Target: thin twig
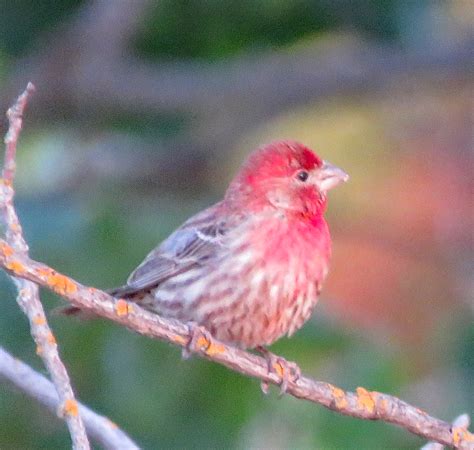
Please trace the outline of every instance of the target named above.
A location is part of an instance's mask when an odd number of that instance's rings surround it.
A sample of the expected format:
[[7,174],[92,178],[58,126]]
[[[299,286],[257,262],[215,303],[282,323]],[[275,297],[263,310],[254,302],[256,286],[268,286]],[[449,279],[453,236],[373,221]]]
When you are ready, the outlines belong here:
[[[105,317],[143,335],[163,340],[187,348],[192,335],[187,325],[175,320],[165,319],[123,299],[116,300],[105,292],[92,287],[87,287],[41,263],[31,260],[27,256],[17,252],[4,241],[0,239],[0,264],[9,274],[27,279],[53,291],[76,306],[100,316]],[[345,415],[370,420],[379,420],[397,425],[419,436],[456,448],[464,449],[473,448],[474,436],[466,428],[454,427],[395,397],[359,387],[355,393],[345,391],[328,383],[314,380],[303,376],[295,381],[289,381],[287,392],[295,397],[308,400]],[[282,382],[278,374],[282,367],[275,367],[275,371],[269,371],[267,361],[263,358],[248,352],[227,345],[215,339],[203,336],[197,340],[195,352],[203,357],[223,365],[234,371],[277,385]]]
[[3,171],[3,178],[6,182],[11,184],[14,178],[16,166],[16,151],[17,143],[22,126],[22,116],[28,100],[28,97],[34,92],[35,88],[33,84],[30,81],[27,85],[26,89],[18,98],[14,105],[10,108],[8,110],[6,115],[9,121],[9,128],[4,140],[6,148]]
[[[23,279],[13,278],[18,290],[17,302],[29,321],[31,334],[36,344],[37,352],[42,359],[50,375],[60,400],[60,407],[57,412],[59,416],[64,417],[70,433],[74,449],[89,449],[90,447],[85,429],[71,385],[67,371],[59,356],[56,340],[48,324],[39,295],[39,289],[36,284]],[[5,138],[6,152],[0,187],[0,201],[1,215],[6,227],[6,241],[21,255],[28,257],[28,246],[23,237],[21,227],[13,204],[14,192],[12,185],[14,179],[16,164],[15,160],[17,144],[22,125],[22,116],[29,96],[34,90],[33,83],[28,83],[26,90],[21,94],[16,102],[8,111],[9,129]]]
[[[17,388],[43,405],[55,415],[60,403],[54,385],[45,377],[34,370],[23,362],[15,358],[4,349],[0,347],[0,379],[3,378],[9,381]],[[116,424],[106,417],[98,414],[83,404],[78,403],[80,414],[84,421],[89,436],[106,449],[115,450],[119,448],[125,450],[135,450],[139,448],[124,431],[121,430]]]

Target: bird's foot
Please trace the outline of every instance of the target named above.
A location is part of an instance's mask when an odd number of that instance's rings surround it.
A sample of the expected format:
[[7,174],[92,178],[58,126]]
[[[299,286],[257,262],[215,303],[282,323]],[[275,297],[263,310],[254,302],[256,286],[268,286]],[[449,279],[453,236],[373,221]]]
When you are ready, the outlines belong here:
[[188,322],[187,326],[188,326],[190,338],[188,343],[183,347],[182,352],[182,359],[188,359],[193,352],[206,351],[208,350],[212,342],[212,337],[208,330],[194,322]]
[[[263,346],[259,346],[255,349],[264,356],[267,362],[269,373],[276,373],[280,378],[280,396],[287,392],[289,382],[295,382],[301,377],[301,370],[295,362],[288,361],[285,359],[272,353]],[[261,381],[261,390],[267,395],[269,388],[269,383],[266,381]]]

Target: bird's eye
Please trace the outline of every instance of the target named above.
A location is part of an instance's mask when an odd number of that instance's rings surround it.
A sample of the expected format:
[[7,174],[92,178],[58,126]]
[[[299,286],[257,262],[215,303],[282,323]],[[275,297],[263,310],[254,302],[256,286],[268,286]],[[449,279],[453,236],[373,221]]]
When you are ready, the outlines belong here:
[[303,170],[298,172],[297,177],[300,181],[304,182],[308,179],[309,175],[309,173],[307,171]]

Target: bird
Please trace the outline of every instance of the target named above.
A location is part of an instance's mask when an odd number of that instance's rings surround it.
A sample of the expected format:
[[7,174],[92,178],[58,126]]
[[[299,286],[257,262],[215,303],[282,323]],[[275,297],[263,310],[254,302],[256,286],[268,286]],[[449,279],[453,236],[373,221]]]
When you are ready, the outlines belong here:
[[[269,367],[273,367],[275,360],[266,348],[284,335],[290,336],[310,318],[327,275],[331,251],[331,238],[324,215],[327,205],[327,194],[329,190],[348,179],[348,175],[341,169],[323,160],[313,151],[301,143],[290,140],[280,140],[262,146],[251,153],[229,185],[222,200],[191,217],[147,255],[143,261],[131,274],[124,285],[108,291],[112,296],[131,301],[154,313],[202,327],[215,338],[225,343],[245,349],[256,349],[268,357]],[[277,361],[282,368],[288,362],[282,358]],[[282,380],[282,390],[288,381]]]
[[273,142],[257,149],[251,154],[230,184],[222,200],[190,218],[147,255],[143,262],[131,273],[125,285],[111,290],[112,296],[130,300],[159,315],[204,326],[214,337],[226,343],[248,349],[270,345],[284,335],[290,336],[308,320],[317,302],[328,268],[331,250],[331,239],[327,223],[324,218],[328,190],[347,180],[348,176],[343,170],[323,160],[314,152],[299,142],[287,140]]

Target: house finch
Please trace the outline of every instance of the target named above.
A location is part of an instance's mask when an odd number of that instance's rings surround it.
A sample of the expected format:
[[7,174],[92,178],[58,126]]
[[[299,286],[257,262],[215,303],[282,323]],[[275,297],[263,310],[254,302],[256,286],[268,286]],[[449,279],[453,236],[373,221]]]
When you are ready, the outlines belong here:
[[110,291],[114,296],[127,299],[163,316],[202,325],[217,339],[246,349],[269,345],[285,334],[291,335],[308,320],[316,304],[322,283],[327,274],[331,242],[327,224],[323,216],[327,202],[327,191],[349,177],[346,173],[322,160],[304,145],[293,141],[278,141],[265,146],[252,153],[228,188],[223,200],[190,218],[149,254],[128,279],[126,285]]

